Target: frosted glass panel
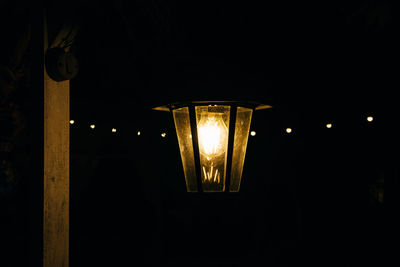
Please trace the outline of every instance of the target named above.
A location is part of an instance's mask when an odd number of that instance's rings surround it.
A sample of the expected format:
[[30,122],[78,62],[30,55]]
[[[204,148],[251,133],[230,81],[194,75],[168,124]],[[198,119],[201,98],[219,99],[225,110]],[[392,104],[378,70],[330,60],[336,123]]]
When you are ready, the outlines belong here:
[[186,182],[187,192],[197,192],[198,190],[196,175],[196,171],[194,158],[193,145],[191,131],[190,121],[189,114],[189,110],[187,106],[182,108],[176,109],[173,110],[173,116],[179,144],[180,151],[183,167]]
[[226,168],[229,132],[230,106],[221,106],[214,105],[210,106],[195,106],[196,115],[197,129],[199,147],[202,188],[204,192],[221,192],[225,190]]
[[253,110],[248,108],[238,107],[237,110],[235,129],[234,143],[232,160],[231,179],[229,191],[232,192],[238,192],[240,188],[241,181],[244,164],[246,150],[247,146],[248,138]]

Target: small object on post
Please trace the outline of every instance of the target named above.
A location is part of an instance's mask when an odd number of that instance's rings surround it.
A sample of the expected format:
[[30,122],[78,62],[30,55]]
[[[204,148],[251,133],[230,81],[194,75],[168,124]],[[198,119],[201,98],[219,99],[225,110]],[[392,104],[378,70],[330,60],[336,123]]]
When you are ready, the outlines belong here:
[[59,82],[67,80],[70,80],[76,76],[79,70],[78,61],[74,54],[70,52],[65,52],[64,48],[56,47],[47,49],[45,57],[45,62],[46,70],[50,78],[55,81]]

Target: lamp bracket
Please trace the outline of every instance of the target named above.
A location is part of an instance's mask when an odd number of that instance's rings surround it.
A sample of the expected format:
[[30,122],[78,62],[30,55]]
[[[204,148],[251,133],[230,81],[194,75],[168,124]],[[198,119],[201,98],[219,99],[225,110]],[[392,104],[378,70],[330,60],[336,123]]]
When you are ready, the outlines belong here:
[[71,24],[65,23],[61,28],[59,32],[52,42],[48,49],[46,50],[45,61],[46,70],[50,78],[58,82],[69,80],[73,79],[77,74],[79,69],[78,60],[72,52],[70,48],[75,41],[79,26],[75,24]]

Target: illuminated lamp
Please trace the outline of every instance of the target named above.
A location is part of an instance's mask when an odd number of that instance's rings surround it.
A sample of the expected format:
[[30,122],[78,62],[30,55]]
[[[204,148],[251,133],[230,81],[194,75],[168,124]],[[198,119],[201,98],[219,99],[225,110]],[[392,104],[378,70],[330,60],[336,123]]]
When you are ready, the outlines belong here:
[[154,110],[171,112],[175,125],[186,183],[187,192],[238,192],[240,188],[249,133],[252,116],[254,111],[271,108],[271,106],[252,102],[222,101],[195,101],[191,102],[176,103],[154,108]]

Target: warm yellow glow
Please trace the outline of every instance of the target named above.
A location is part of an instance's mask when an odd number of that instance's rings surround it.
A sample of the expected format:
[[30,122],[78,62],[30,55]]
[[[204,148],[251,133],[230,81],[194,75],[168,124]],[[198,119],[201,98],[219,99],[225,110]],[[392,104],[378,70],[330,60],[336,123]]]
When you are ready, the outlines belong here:
[[166,137],[166,133],[164,132],[160,134],[162,135],[161,136],[164,138]]
[[367,119],[368,122],[372,122],[374,118],[372,116],[368,116]]
[[114,133],[117,132],[116,128],[112,128],[112,132]]
[[206,181],[210,182],[219,183],[220,183],[221,179],[220,177],[220,173],[216,167],[215,169],[212,163],[209,171],[206,171],[206,169],[204,165],[203,168],[203,173]]
[[200,152],[204,154],[207,158],[209,160],[214,157],[224,152],[223,147],[224,142],[228,138],[226,126],[224,125],[223,121],[214,116],[210,117],[206,120],[199,123],[198,128],[198,135],[199,140]]
[[138,130],[137,135],[140,136],[141,134],[140,130],[139,132]]
[[251,136],[256,136],[256,132],[255,131],[251,131]]
[[292,131],[292,129],[290,128],[286,128],[286,132],[289,133],[293,132]]
[[94,129],[95,127],[94,123],[93,125],[92,123],[90,126],[91,129]]
[[75,121],[74,120],[70,120],[70,123],[71,125],[75,123]]
[[[198,141],[200,156],[202,176],[202,181],[206,187],[212,184],[217,185],[223,184],[225,177],[225,164],[228,141],[228,130],[229,118],[226,117],[229,110],[224,107],[213,106],[206,109],[203,107],[203,112],[197,114],[201,114],[198,118],[197,125]],[[223,190],[223,186],[221,188],[217,190]],[[217,189],[207,189],[212,191]],[[198,108],[199,111],[202,108]]]
[[326,124],[326,128],[328,128],[328,129],[332,128],[332,124],[331,123],[327,123],[329,124]]

